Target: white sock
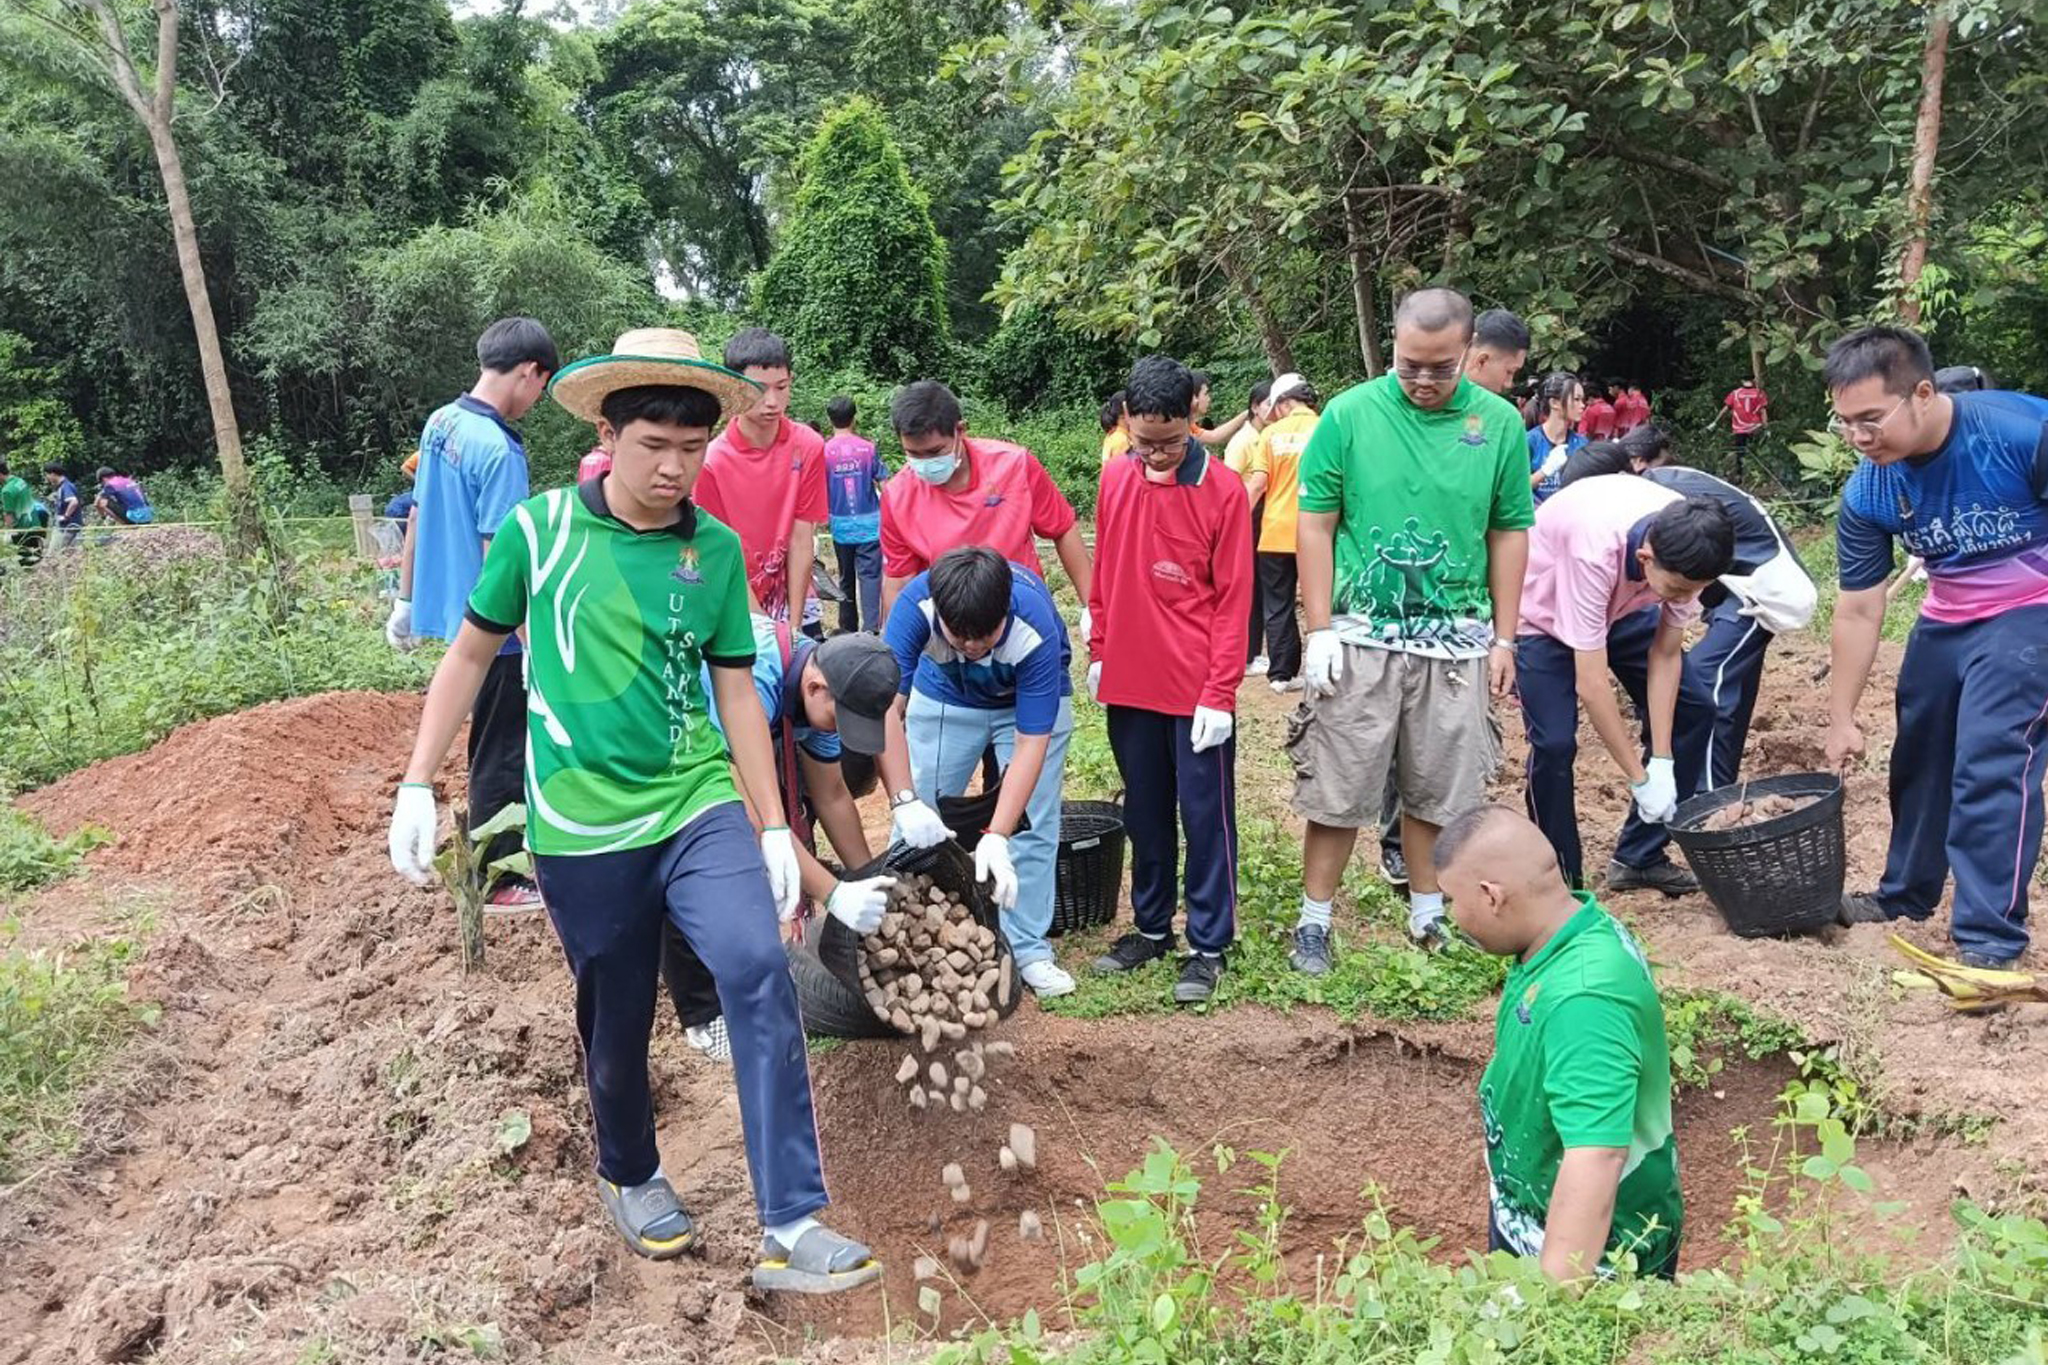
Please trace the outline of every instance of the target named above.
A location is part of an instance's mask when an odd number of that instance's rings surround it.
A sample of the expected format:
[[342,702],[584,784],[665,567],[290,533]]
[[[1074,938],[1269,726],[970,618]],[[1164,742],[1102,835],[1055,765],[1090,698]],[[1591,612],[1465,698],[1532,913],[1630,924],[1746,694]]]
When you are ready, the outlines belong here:
[[1147,933],[1141,930],[1139,930],[1140,936],[1152,942],[1164,942],[1168,937],[1168,935]]
[[807,1215],[784,1224],[764,1227],[765,1234],[786,1251],[793,1250],[797,1241],[807,1232],[820,1224],[814,1216]]
[[1441,892],[1431,893],[1410,892],[1409,922],[1411,933],[1418,934],[1428,926],[1442,921],[1445,916],[1444,896]]
[[1313,926],[1328,930],[1331,926],[1333,906],[1331,901],[1316,901],[1304,894],[1297,927]]

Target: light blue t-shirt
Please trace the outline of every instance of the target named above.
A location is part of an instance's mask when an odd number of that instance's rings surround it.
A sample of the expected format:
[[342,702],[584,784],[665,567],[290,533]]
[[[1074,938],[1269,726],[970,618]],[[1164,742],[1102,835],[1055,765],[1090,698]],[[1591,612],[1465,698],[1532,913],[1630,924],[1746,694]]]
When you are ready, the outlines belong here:
[[[414,491],[418,500],[413,585],[413,632],[420,636],[452,640],[462,623],[467,603],[481,573],[485,538],[493,536],[514,507],[529,496],[527,460],[521,436],[488,404],[466,394],[431,414],[419,443],[421,458]],[[518,636],[510,635],[501,653],[518,652]]]
[[982,659],[970,661],[954,648],[937,625],[936,609],[929,596],[929,572],[919,574],[906,585],[893,607],[883,634],[901,670],[900,692],[906,696],[913,690],[946,704],[981,710],[1015,710],[1015,731],[1022,735],[1051,735],[1063,700],[1071,693],[1070,648],[1064,625],[1047,586],[1035,574],[1013,565],[1010,612],[995,647]]
[[[836,731],[825,731],[795,721],[802,714],[800,697],[791,695],[817,642],[798,634],[794,639],[790,663],[785,667],[776,622],[764,614],[750,614],[754,641],[754,662],[751,675],[772,739],[779,746],[781,724],[794,724],[793,739],[799,749],[819,761],[834,762],[841,757],[841,741]],[[712,722],[723,732],[708,664],[701,679]]]

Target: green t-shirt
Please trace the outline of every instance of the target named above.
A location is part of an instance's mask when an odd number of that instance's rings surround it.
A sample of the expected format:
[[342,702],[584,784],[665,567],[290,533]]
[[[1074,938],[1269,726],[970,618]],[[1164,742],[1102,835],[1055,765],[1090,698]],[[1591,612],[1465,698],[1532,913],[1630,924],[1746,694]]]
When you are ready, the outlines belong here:
[[609,513],[599,480],[551,491],[518,504],[493,538],[469,604],[468,619],[495,632],[528,627],[528,845],[539,854],[598,854],[661,842],[710,805],[737,800],[722,737],[709,717],[700,664],[750,668],[754,655],[743,557],[737,534],[702,510],[686,506],[681,522],[658,531],[638,532]]
[[1334,553],[1333,624],[1346,642],[1458,659],[1486,654],[1493,634],[1486,537],[1489,531],[1526,529],[1534,523],[1523,422],[1512,405],[1464,378],[1441,410],[1423,410],[1409,401],[1391,373],[1343,392],[1328,405],[1302,457],[1300,510],[1339,514]]
[[34,496],[29,484],[19,476],[9,476],[0,487],[0,511],[12,516],[15,529],[33,528],[47,523],[48,513]]
[[1587,893],[1579,892],[1580,909],[1532,959],[1516,964],[1507,977],[1496,1023],[1496,1051],[1479,1085],[1495,1226],[1518,1254],[1540,1255],[1551,1193],[1566,1149],[1587,1147],[1627,1149],[1607,1250],[1634,1250],[1639,1268],[1656,1270],[1675,1252],[1681,1229],[1681,1201],[1672,1113],[1670,1066],[1663,1014],[1645,954],[1632,935]]

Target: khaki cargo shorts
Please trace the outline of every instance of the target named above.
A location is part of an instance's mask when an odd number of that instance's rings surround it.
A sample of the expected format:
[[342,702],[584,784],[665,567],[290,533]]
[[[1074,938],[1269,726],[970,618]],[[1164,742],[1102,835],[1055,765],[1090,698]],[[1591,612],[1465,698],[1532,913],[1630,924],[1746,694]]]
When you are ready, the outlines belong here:
[[1327,826],[1355,829],[1378,826],[1388,770],[1393,766],[1404,812],[1437,826],[1484,800],[1487,783],[1501,762],[1502,740],[1488,701],[1486,659],[1450,660],[1347,644],[1343,646],[1343,674],[1333,695],[1318,697],[1309,692],[1289,722],[1287,745],[1296,775],[1292,806],[1304,819]]

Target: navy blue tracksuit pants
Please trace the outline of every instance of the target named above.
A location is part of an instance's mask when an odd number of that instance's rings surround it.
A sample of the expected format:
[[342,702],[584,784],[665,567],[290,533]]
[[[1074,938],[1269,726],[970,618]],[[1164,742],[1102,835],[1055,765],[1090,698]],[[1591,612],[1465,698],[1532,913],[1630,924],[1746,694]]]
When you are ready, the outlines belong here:
[[1766,652],[1775,635],[1754,618],[1741,615],[1742,601],[1730,595],[1708,613],[1706,634],[1686,654],[1681,687],[1681,704],[1704,722],[1681,731],[1674,719],[1674,739],[1677,744],[1696,741],[1705,745],[1697,790],[1680,787],[1680,798],[1733,784],[1738,778],[1741,757],[1761,683]]
[[1186,933],[1191,949],[1209,955],[1225,953],[1234,940],[1238,853],[1234,793],[1235,738],[1198,754],[1191,747],[1192,719],[1129,706],[1106,706],[1108,736],[1125,789],[1124,817],[1132,853],[1132,898],[1136,928],[1151,937],[1170,937],[1179,896],[1180,836],[1186,834]]
[[815,1212],[827,1204],[798,1005],[755,833],[738,801],[709,808],[662,843],[605,854],[536,856],[536,870],[546,904],[575,980],[577,1019],[596,1134],[599,1176],[619,1186],[637,1185],[653,1177],[660,1165],[647,1065],[665,920],[674,924],[712,973],[730,1033],[744,1141],[760,1218],[765,1225],[781,1224]]
[[[1517,639],[1517,687],[1528,739],[1526,799],[1530,816],[1554,846],[1564,876],[1573,888],[1583,887],[1583,855],[1576,814],[1573,765],[1577,754],[1579,717],[1575,650],[1546,634],[1524,634]],[[1607,642],[1608,669],[1628,694],[1641,722],[1645,756],[1651,748],[1647,692],[1649,652],[1661,611],[1651,607],[1612,625]],[[1676,787],[1681,796],[1697,789],[1704,749],[1698,738],[1707,721],[1703,713],[1687,699],[1682,682],[1673,724]],[[1648,868],[1667,857],[1668,829],[1641,821],[1632,807],[1615,849],[1614,860],[1632,868]]]
[[2048,764],[2048,604],[2010,610],[1976,622],[1948,624],[1922,618],[1912,630],[1897,684],[1897,733],[1890,761],[1891,843],[1878,899],[1893,914],[1922,920],[1932,913],[1952,869],[1955,880],[1951,934],[1958,948],[2001,959],[2025,952],[2028,885],[2039,859],[2043,830],[2043,776]]

